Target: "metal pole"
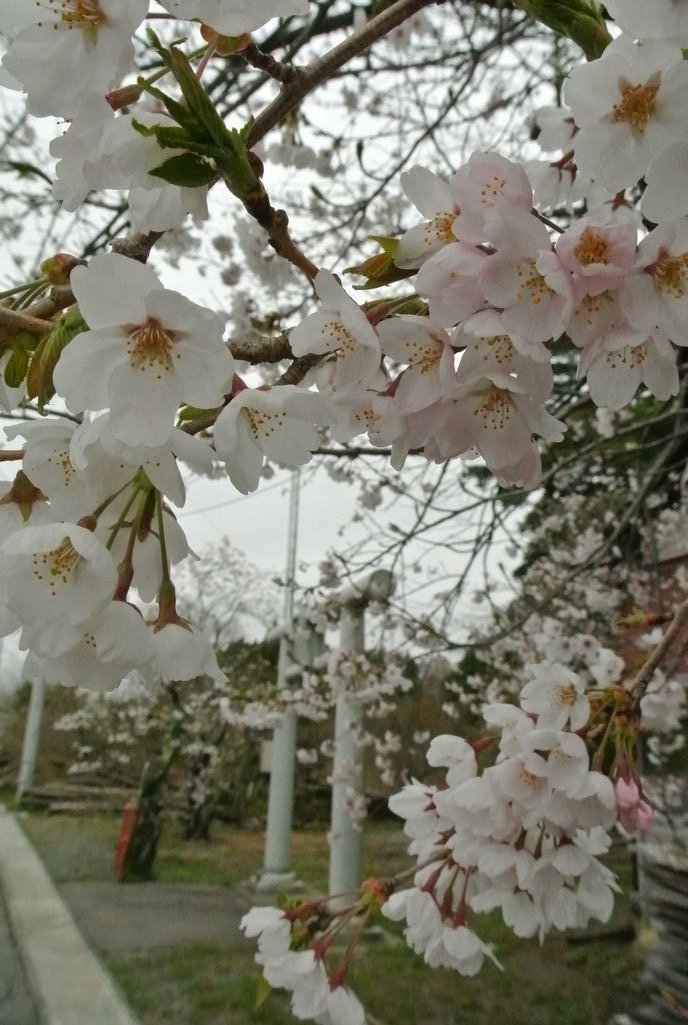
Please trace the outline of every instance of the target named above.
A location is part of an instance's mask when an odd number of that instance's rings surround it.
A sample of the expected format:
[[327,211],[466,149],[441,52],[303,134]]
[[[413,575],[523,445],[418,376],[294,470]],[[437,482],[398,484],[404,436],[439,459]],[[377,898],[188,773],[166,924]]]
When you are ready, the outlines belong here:
[[[362,832],[352,815],[352,802],[363,792],[363,765],[360,731],[363,713],[362,704],[354,694],[343,692],[337,697],[335,713],[334,760],[332,778],[329,881],[329,893],[336,895],[355,893],[360,888],[362,863]],[[340,648],[342,652],[365,653],[364,619],[365,609],[372,599],[385,600],[393,593],[394,579],[390,571],[378,570],[362,581],[352,585],[341,595]],[[346,903],[346,897],[340,903]]]
[[[301,886],[290,868],[291,858],[291,839],[297,720],[295,709],[288,708],[283,714],[280,724],[273,731],[265,847],[263,868],[255,880],[255,887],[260,890],[295,889]],[[283,618],[283,630],[279,646],[277,677],[278,690],[287,684],[288,652],[288,634],[293,618],[298,520],[300,473],[297,468],[291,475],[285,598]]]
[[45,691],[45,681],[36,679],[31,685],[31,696],[24,733],[21,757],[16,792],[16,802],[20,802],[25,791],[33,786],[36,762],[40,739],[41,723]]

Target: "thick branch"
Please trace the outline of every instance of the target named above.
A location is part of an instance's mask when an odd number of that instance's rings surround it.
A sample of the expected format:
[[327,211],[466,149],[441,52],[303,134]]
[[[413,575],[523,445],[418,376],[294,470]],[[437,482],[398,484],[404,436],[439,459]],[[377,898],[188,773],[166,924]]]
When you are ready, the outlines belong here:
[[0,305],[0,338],[10,338],[20,332],[27,332],[31,334],[42,336],[47,334],[55,327],[52,323],[22,311],[16,311]]
[[283,86],[275,100],[256,118],[247,145],[253,146],[295,109],[306,96],[353,58],[368,49],[372,44],[424,8],[444,0],[398,0],[388,8],[308,67],[294,80]]

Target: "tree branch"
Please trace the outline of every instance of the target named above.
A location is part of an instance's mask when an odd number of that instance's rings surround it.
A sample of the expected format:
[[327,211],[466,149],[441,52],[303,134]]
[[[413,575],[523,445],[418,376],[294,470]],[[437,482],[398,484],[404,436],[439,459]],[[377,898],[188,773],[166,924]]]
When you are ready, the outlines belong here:
[[284,85],[276,98],[256,119],[248,138],[248,146],[255,146],[270,130],[281,122],[308,94],[342,67],[351,59],[369,48],[372,44],[424,8],[445,0],[398,0],[383,12],[374,17],[345,40],[301,72],[298,78]]

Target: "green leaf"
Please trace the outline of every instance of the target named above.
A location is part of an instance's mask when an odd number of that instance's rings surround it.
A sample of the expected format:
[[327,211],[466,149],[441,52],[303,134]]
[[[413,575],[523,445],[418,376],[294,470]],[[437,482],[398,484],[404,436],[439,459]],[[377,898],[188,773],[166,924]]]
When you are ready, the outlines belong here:
[[270,996],[273,989],[262,974],[257,980],[256,989],[256,997],[254,1005],[254,1011],[258,1010],[263,1006]]
[[214,167],[202,158],[187,152],[170,158],[148,172],[152,175],[158,177],[169,183],[177,186],[194,188],[208,185],[217,176]]
[[166,93],[147,83],[142,78],[138,78],[138,83],[145,91],[159,100],[165,107],[172,118],[181,126],[193,135],[198,132],[198,125],[196,120],[190,113],[187,107],[171,97]]
[[182,406],[178,413],[178,421],[181,423],[199,419],[203,419],[216,410],[212,409],[206,409],[185,405],[187,406]]
[[14,346],[10,357],[5,367],[4,374],[5,383],[10,387],[19,387],[22,383],[24,379],[29,365],[30,355],[28,351],[20,344]]
[[41,410],[46,402],[54,395],[53,371],[64,348],[76,335],[87,330],[87,325],[78,310],[72,310],[63,315],[52,331],[43,338],[35,350],[27,378],[27,394],[29,398],[37,398]]

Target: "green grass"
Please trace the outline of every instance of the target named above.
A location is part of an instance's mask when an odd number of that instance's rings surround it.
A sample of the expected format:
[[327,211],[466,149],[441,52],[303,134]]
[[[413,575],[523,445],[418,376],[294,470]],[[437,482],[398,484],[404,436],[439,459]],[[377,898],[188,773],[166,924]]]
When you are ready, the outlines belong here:
[[[351,982],[377,1023],[390,1025],[606,1025],[612,1013],[631,1009],[638,998],[639,957],[633,944],[609,937],[570,945],[562,935],[548,938],[542,947],[535,941],[518,941],[495,915],[482,917],[476,928],[484,940],[494,944],[505,972],[487,964],[476,979],[464,979],[449,970],[430,971],[404,944],[398,927],[390,926],[386,940],[366,943],[354,963]],[[108,964],[143,1025],[286,1025],[293,1022],[284,993],[273,993],[260,1009],[255,1009],[257,975],[253,945],[238,935],[225,945],[200,944],[107,956]],[[262,865],[263,835],[220,826],[212,843],[186,842],[172,825],[164,830],[158,858],[158,877],[165,882],[235,885],[255,873]],[[112,858],[120,821],[106,818],[53,818],[31,814],[22,821],[56,881],[112,878]],[[366,874],[390,874],[406,865],[404,836],[389,827],[373,827],[365,834]],[[327,845],[324,833],[298,833],[293,837],[293,866],[310,888],[324,890],[327,877]],[[621,900],[614,921],[622,925],[629,920],[628,901]],[[627,877],[628,867],[622,860],[618,866]]]

